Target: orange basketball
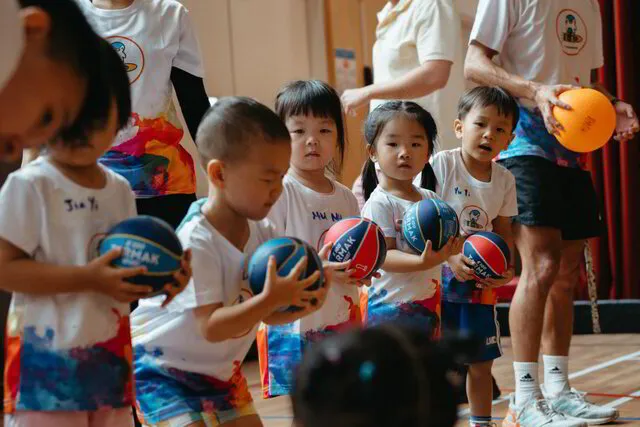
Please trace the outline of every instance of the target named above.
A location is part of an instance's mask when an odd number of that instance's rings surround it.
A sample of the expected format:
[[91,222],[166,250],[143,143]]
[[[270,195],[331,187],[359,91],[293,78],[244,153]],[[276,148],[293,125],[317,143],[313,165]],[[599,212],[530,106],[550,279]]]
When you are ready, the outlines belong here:
[[615,129],[616,119],[616,114],[613,106],[606,96],[597,90],[586,88],[565,91],[559,96],[560,100],[572,106],[573,110],[567,110],[557,107],[553,107],[553,114],[557,121],[563,125],[564,129],[556,136],[560,143],[570,150],[577,152],[589,152],[599,149],[610,140]]

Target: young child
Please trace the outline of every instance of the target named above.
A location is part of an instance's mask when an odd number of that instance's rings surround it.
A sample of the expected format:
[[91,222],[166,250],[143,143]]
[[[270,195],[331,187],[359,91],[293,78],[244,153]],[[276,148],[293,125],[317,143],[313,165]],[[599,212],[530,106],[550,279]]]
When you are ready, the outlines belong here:
[[395,325],[384,325],[332,336],[312,347],[305,355],[296,375],[292,397],[294,424],[299,427],[453,427],[457,417],[457,408],[454,387],[448,378],[455,378],[455,361],[464,355],[457,352],[464,349],[464,345],[445,346],[440,342],[434,345],[423,329],[408,328]]
[[[268,276],[262,293],[253,296],[246,281],[245,258],[263,242],[275,236],[270,224],[264,220],[282,192],[282,180],[289,168],[291,141],[288,130],[278,116],[266,107],[248,98],[231,97],[220,99],[206,114],[198,131],[197,145],[209,179],[209,197],[194,203],[179,229],[179,236],[184,246],[192,249],[193,277],[186,290],[164,309],[156,299],[145,300],[132,314],[132,328],[136,382],[137,408],[143,424],[151,426],[184,425],[204,427],[213,425],[262,426],[253,404],[241,365],[253,341],[259,323],[288,323],[319,308],[326,297],[326,288],[310,291],[304,290],[319,278],[319,271],[303,281],[296,280],[304,267],[303,259],[287,277],[276,277],[275,259],[270,259]],[[305,307],[294,314],[277,311],[289,305]]]
[[203,82],[203,69],[198,42],[188,11],[178,0],[77,0],[101,36],[105,37],[121,57],[131,83],[133,113],[129,125],[119,134],[116,142],[100,161],[126,178],[136,193],[138,213],[160,217],[176,228],[196,198],[195,166],[191,156],[181,144],[184,134],[173,100],[174,89],[189,132],[194,140],[200,121],[210,105]]
[[[31,164],[11,175],[0,192],[0,286],[13,294],[7,326],[5,378],[5,426],[128,426],[133,424],[131,409],[133,397],[129,302],[145,296],[151,291],[150,287],[128,284],[124,279],[144,272],[144,268],[116,269],[110,263],[121,254],[119,249],[97,257],[98,244],[106,232],[117,223],[136,214],[134,197],[128,182],[99,165],[97,160],[110,146],[118,130],[126,124],[130,111],[128,80],[116,53],[108,47],[109,54],[101,64],[111,75],[110,85],[104,87],[112,99],[109,116],[103,130],[96,131],[86,140],[60,140],[49,144],[44,155]],[[184,273],[175,274],[176,279],[184,288],[190,275],[188,262],[183,262]],[[167,285],[166,291],[173,295],[179,290]]]
[[[502,236],[513,253],[513,242],[511,230],[511,217],[517,215],[516,186],[514,177],[507,169],[492,161],[511,142],[518,119],[518,107],[513,97],[503,89],[496,87],[477,87],[464,94],[459,102],[457,119],[454,126],[456,135],[462,142],[462,148],[440,152],[432,157],[431,162],[437,181],[437,194],[454,209],[459,216],[461,235],[465,237],[479,231],[492,231]],[[446,329],[461,330],[474,335],[484,343],[483,349],[468,367],[467,390],[471,413],[470,423],[472,427],[489,426],[491,422],[492,376],[491,372],[493,360],[501,356],[499,330],[495,309],[496,298],[493,288],[507,283],[514,277],[512,267],[499,279],[477,283],[472,280],[473,262],[462,254],[453,254],[443,268],[443,325]]]
[[[101,128],[108,113],[110,100],[106,95],[102,100],[98,95],[104,86],[105,71],[101,61],[103,40],[94,32],[74,0],[3,0],[0,12],[2,24],[0,71],[4,71],[0,77],[5,83],[0,85],[0,158],[5,162],[19,157],[22,148],[39,146],[55,138],[62,132],[87,135],[95,128]],[[5,9],[13,4],[20,9],[19,16]],[[11,29],[12,23],[17,33],[7,35],[7,26]],[[97,124],[93,118],[99,119]]]
[[[435,181],[428,160],[433,151],[437,130],[432,116],[415,102],[392,101],[381,105],[371,112],[365,124],[365,136],[369,157],[363,170],[362,179],[366,202],[361,214],[376,222],[381,228],[385,236],[387,245],[387,256],[381,271],[381,277],[372,281],[372,286],[367,291],[365,323],[374,324],[391,320],[396,320],[422,328],[437,337],[440,326],[440,296],[441,264],[450,256],[460,250],[460,245],[452,239],[438,252],[432,251],[430,241],[422,254],[413,254],[398,228],[407,208],[420,200],[437,197],[433,191],[417,187],[411,182],[422,171],[423,179],[428,176],[432,184],[427,183],[427,187],[435,188]],[[379,184],[375,168],[375,161],[380,165]]]
[[[333,88],[320,80],[292,82],[281,89],[276,99],[276,112],[284,120],[292,139],[292,154],[290,168],[283,181],[284,192],[272,209],[268,218],[273,223],[278,234],[297,237],[320,249],[323,245],[324,234],[335,222],[348,217],[359,216],[357,201],[349,189],[328,176],[332,172],[337,172],[334,161],[340,166],[345,150],[345,135],[340,98]],[[327,335],[360,325],[359,296],[357,287],[347,278],[352,271],[334,273],[332,286],[322,309],[291,324],[275,326],[261,325],[258,334],[258,343],[263,394],[265,398],[291,393],[293,368],[299,364],[306,345]]]

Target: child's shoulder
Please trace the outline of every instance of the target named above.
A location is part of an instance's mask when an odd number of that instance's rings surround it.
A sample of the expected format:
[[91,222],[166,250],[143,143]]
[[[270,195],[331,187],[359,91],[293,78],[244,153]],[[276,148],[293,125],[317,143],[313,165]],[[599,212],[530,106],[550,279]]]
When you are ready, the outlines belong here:
[[424,188],[418,187],[416,187],[417,191],[422,195],[423,199],[440,199],[440,197],[433,191]]
[[505,167],[497,162],[494,161],[492,167],[492,173],[491,186],[508,186],[515,185],[515,178],[513,174]]
[[174,14],[182,13],[182,12],[187,10],[185,6],[177,0],[149,0],[142,2],[142,3],[145,8],[156,16],[170,17]]
[[103,166],[102,165],[102,169],[107,177],[107,182],[114,186],[120,191],[125,191],[132,192],[131,186],[128,180],[121,175]]
[[447,150],[442,150],[432,155],[431,160],[434,161],[445,161],[450,162],[454,161],[461,151],[460,147],[455,148]]

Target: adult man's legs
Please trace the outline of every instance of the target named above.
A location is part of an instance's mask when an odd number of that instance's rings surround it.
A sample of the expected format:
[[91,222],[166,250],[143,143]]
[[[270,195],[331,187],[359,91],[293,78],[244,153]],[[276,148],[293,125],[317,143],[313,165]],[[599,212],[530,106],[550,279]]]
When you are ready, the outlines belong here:
[[544,320],[545,306],[551,287],[555,280],[560,266],[562,242],[560,230],[549,227],[532,227],[514,223],[514,240],[522,260],[522,272],[510,309],[509,320],[514,357],[514,368],[516,376],[516,391],[515,402],[518,407],[533,397],[540,395],[537,365]]
[[542,346],[544,365],[544,381],[543,392],[550,406],[556,411],[573,418],[592,424],[602,424],[615,420],[620,415],[616,409],[596,406],[585,400],[585,395],[570,388],[568,379],[569,351],[573,327],[573,295],[579,278],[580,264],[583,257],[585,241],[581,240],[564,241],[559,272],[549,293],[546,304],[542,342]]
[[551,409],[543,398],[538,381],[538,358],[545,314],[545,307],[551,287],[555,281],[560,268],[562,243],[561,233],[559,229],[548,227],[526,226],[515,222],[514,227],[514,240],[522,259],[522,273],[511,305],[509,317],[514,357],[514,364],[516,391],[511,397],[509,409],[503,421],[503,427],[537,427],[543,425],[547,427],[582,427],[586,425],[583,421],[573,420]]
[[585,241],[581,240],[563,242],[562,255],[558,274],[552,286],[548,296],[545,311],[543,331],[541,343],[544,365],[544,384],[546,392],[555,395],[568,388],[568,359],[573,327],[573,308],[574,292],[579,278],[581,261],[583,257]]

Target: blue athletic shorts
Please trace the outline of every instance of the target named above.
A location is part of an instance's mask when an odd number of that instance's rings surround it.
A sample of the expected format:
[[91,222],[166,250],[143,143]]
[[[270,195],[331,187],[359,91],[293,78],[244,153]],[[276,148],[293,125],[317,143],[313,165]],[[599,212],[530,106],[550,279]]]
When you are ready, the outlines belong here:
[[481,348],[480,353],[471,362],[480,362],[492,360],[499,358],[502,354],[500,343],[500,330],[495,305],[491,305],[464,303],[459,303],[442,301],[442,313],[441,318],[443,329],[468,333],[481,341]]

